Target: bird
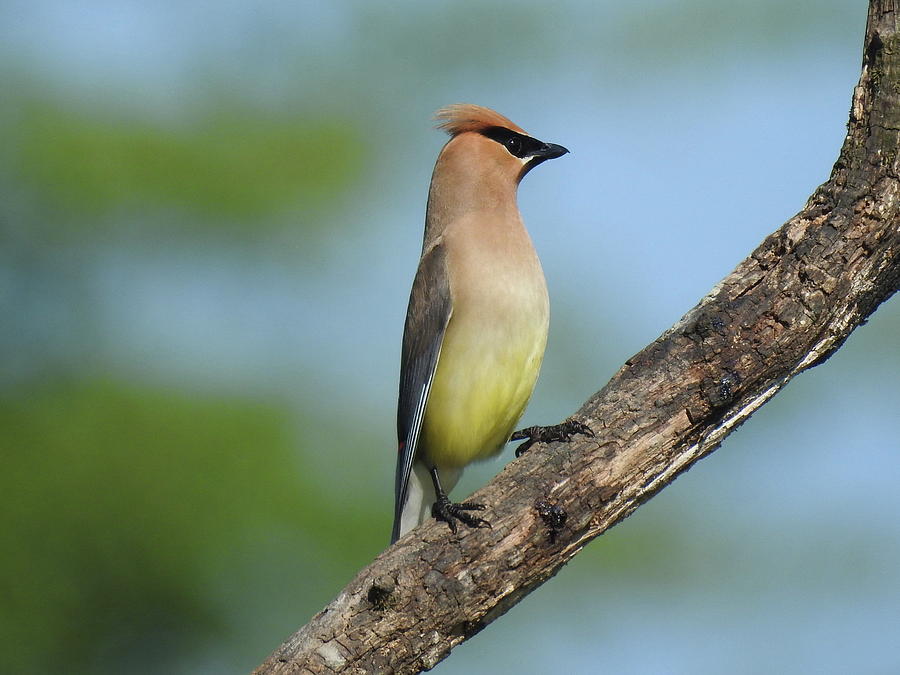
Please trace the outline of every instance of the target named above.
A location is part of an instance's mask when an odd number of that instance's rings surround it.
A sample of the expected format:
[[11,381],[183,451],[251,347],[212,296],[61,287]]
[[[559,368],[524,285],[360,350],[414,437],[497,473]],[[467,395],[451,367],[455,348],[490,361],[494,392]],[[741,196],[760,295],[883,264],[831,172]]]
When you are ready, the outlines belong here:
[[455,534],[458,521],[471,528],[489,527],[491,523],[471,512],[485,510],[484,504],[451,502],[448,496],[466,465],[498,454],[509,440],[533,392],[546,348],[549,324],[549,299],[542,267],[517,206],[517,188],[523,177],[539,164],[566,154],[566,147],[536,139],[506,117],[489,108],[471,104],[453,104],[435,112],[436,125],[451,136],[438,155],[430,183],[421,256],[412,286],[403,333],[397,418],[398,442],[392,543],[431,516],[446,523]]

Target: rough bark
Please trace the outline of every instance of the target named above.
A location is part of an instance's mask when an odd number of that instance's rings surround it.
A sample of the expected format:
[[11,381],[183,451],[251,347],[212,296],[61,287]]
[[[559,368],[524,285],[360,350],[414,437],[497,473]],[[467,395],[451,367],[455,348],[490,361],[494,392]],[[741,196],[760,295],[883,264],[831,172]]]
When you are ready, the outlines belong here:
[[896,0],[871,0],[865,39],[861,79],[854,90],[847,137],[829,180],[812,195],[803,210],[770,236],[673,327],[626,363],[574,416],[594,429],[595,438],[578,438],[569,444],[537,444],[471,499],[489,505],[493,529],[465,531],[453,537],[443,523],[428,523],[403,538],[358,574],[339,596],[273,653],[255,673],[412,673],[433,667],[457,645],[489,624],[553,574],[591,540],[622,519],[713,449],[797,374],[826,360],[900,283],[900,180],[897,173],[900,142],[900,41]]

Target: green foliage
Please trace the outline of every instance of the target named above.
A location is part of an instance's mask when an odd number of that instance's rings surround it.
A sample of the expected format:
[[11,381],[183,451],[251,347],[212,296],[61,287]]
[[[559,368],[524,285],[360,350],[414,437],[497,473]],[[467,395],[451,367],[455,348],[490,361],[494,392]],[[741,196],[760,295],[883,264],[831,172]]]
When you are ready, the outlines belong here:
[[278,117],[232,105],[167,126],[134,119],[117,119],[96,110],[81,113],[61,104],[34,102],[24,106],[16,133],[22,176],[40,191],[43,199],[90,227],[105,222],[97,216],[118,214],[122,209],[178,209],[194,215],[196,225],[221,226],[221,219],[244,220],[247,227],[259,227],[256,219],[276,216],[293,207],[309,212],[330,203],[350,187],[362,169],[368,148],[352,119]]
[[[0,612],[0,671],[13,673],[78,672],[124,672],[161,672],[211,638],[228,641],[230,614],[240,614],[240,607],[225,608],[210,579],[219,579],[237,604],[243,594],[277,593],[271,603],[290,601],[291,609],[326,600],[361,561],[333,549],[321,556],[319,538],[333,545],[332,504],[318,491],[314,477],[293,472],[295,447],[285,409],[248,400],[200,397],[103,381],[41,386],[0,399],[4,471],[0,475],[4,506],[0,513],[4,555],[0,559],[0,574],[6,581]],[[264,580],[240,579],[243,566],[265,566],[267,558],[290,560],[296,578],[315,578],[317,583],[266,590]],[[362,521],[341,532],[367,540],[378,528]],[[248,666],[275,644],[249,645]],[[329,560],[328,572],[321,571],[322,560]]]

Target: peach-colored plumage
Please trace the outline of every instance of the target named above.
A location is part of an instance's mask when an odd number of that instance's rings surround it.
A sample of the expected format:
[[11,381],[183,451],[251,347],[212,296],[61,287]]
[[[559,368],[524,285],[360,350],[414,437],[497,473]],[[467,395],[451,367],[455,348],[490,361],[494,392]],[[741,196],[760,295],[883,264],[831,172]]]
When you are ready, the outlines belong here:
[[452,104],[438,110],[434,116],[438,123],[437,127],[446,131],[452,136],[467,132],[478,132],[493,127],[504,127],[516,132],[524,134],[526,133],[523,129],[501,114],[489,108],[472,104]]
[[429,190],[422,255],[412,288],[403,339],[398,410],[398,459],[395,483],[395,513],[392,542],[433,514],[456,531],[457,520],[470,527],[485,527],[490,523],[467,512],[477,509],[471,504],[452,504],[447,496],[467,464],[497,454],[507,442],[532,393],[546,345],[549,316],[549,300],[541,266],[518,210],[516,195],[519,181],[532,167],[568,152],[564,147],[529,137],[520,127],[492,109],[470,104],[457,104],[440,109],[435,116],[439,127],[451,135],[437,158]]

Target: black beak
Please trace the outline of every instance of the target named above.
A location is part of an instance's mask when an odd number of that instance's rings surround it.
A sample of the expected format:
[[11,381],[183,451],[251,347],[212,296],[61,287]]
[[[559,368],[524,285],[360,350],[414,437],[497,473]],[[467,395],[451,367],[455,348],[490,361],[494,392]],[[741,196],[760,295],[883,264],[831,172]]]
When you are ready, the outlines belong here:
[[569,152],[568,149],[560,145],[549,143],[543,143],[531,154],[530,159],[524,166],[522,171],[519,176],[519,181],[532,169],[547,160],[557,158]]
[[560,145],[549,143],[543,143],[541,147],[534,153],[534,157],[539,161],[543,161],[556,158],[568,153],[568,149]]

